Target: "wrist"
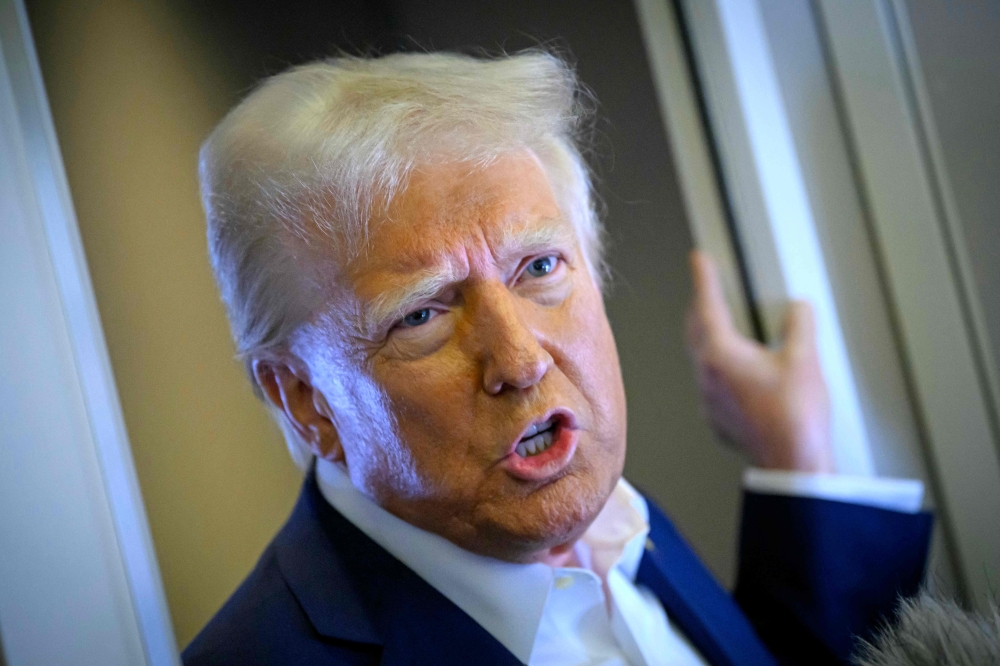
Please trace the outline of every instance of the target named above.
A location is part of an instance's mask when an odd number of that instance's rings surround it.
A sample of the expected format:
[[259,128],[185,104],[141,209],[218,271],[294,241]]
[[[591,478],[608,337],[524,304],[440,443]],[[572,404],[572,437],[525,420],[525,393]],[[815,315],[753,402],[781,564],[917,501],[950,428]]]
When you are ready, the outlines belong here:
[[815,474],[836,474],[836,468],[832,456],[818,455],[792,455],[779,457],[765,462],[755,463],[755,466],[766,470],[810,473]]
[[836,466],[831,443],[828,434],[822,430],[820,432],[806,433],[791,437],[781,438],[785,441],[772,441],[772,446],[762,448],[763,455],[754,461],[755,466],[762,469],[821,474],[836,474]]

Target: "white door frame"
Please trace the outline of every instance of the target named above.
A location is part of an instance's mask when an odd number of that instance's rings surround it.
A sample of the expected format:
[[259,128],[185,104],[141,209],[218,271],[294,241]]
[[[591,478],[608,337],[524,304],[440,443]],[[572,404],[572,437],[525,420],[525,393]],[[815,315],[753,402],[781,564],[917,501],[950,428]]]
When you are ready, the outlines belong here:
[[969,600],[985,608],[1000,582],[1000,442],[995,370],[983,332],[962,239],[956,231],[957,217],[947,189],[947,181],[926,99],[921,103],[922,82],[904,5],[883,0],[817,0],[818,14],[822,20],[863,189],[899,325],[901,345],[905,351],[939,491]]
[[763,335],[754,310],[745,271],[734,243],[732,212],[728,208],[717,178],[717,156],[713,152],[703,121],[698,91],[690,73],[689,55],[686,51],[684,38],[672,3],[664,0],[636,0],[635,4],[651,71],[680,184],[680,188],[696,246],[710,254],[716,262],[735,325],[745,334],[759,337]]
[[[675,153],[695,140],[672,108],[691,95],[692,84],[663,73],[678,70],[676,48],[682,34],[688,41],[704,117],[701,140],[714,143],[720,194],[731,201],[733,244],[745,264],[768,339],[774,339],[784,304],[791,298],[809,298],[817,310],[821,354],[834,402],[837,461],[841,472],[924,478],[931,485],[930,503],[944,520],[951,556],[938,544],[936,574],[948,586],[953,558],[960,590],[982,607],[1000,575],[1000,461],[997,447],[995,378],[984,364],[983,341],[976,325],[974,299],[964,285],[961,256],[939,187],[941,164],[933,162],[933,126],[921,120],[919,85],[913,86],[912,44],[900,28],[902,3],[891,0],[635,0]],[[694,211],[696,241],[711,251],[721,242],[698,232]],[[684,181],[685,159],[675,158]]]
[[0,313],[0,509],[0,637],[8,666],[67,664],[176,666],[180,663],[94,295],[24,6],[21,0],[0,0]]
[[817,230],[815,201],[810,197],[777,72],[773,62],[763,19],[757,3],[748,0],[682,1],[723,172],[747,266],[769,341],[778,338],[787,302],[796,297],[812,302],[817,322],[817,338],[822,366],[833,398],[832,426],[837,468],[843,473],[870,475],[875,471],[865,422],[840,319]]

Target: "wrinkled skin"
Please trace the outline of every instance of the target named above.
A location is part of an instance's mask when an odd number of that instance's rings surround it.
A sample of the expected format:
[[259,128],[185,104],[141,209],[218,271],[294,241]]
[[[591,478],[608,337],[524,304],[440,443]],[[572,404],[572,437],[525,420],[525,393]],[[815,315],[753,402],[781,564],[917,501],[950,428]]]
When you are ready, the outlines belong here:
[[[571,224],[563,218],[541,166],[532,154],[524,151],[476,169],[464,164],[429,165],[415,171],[406,190],[391,203],[386,219],[373,227],[367,252],[347,263],[328,256],[314,260],[327,294],[323,305],[286,349],[254,360],[255,377],[266,395],[316,455],[344,467],[356,487],[401,519],[444,537],[467,550],[514,562],[567,563],[573,544],[596,517],[622,473],[626,446],[626,407],[618,357],[598,285],[586,265]],[[706,256],[693,254],[695,297],[689,320],[689,345],[709,418],[718,432],[735,442],[758,467],[816,472],[833,472],[829,428],[829,400],[817,356],[810,312],[802,303],[791,308],[786,346],[771,350],[741,336],[731,325],[715,271]],[[508,457],[524,428],[557,408],[569,411],[576,420],[577,447],[570,458],[539,479],[527,480],[511,473]],[[431,273],[448,276],[390,317],[371,319],[372,308],[388,311],[385,302]],[[540,274],[529,269],[539,259],[551,270]]]
[[[257,376],[268,395],[285,410],[317,454],[345,466],[356,486],[401,519],[441,535],[469,550],[511,561],[549,561],[563,555],[596,517],[620,476],[625,457],[626,407],[618,357],[599,288],[584,260],[571,224],[562,215],[540,164],[530,153],[519,153],[476,170],[462,164],[428,166],[415,172],[405,192],[393,201],[386,220],[374,228],[368,251],[338,275],[328,307],[297,339],[292,351],[299,362],[257,364]],[[527,426],[558,407],[572,412],[577,422],[578,446],[568,463],[543,480],[526,481],[511,475],[502,462]],[[426,322],[411,327],[399,319],[362,331],[364,306],[425,276],[429,270],[452,274],[444,287],[401,314],[431,310]],[[551,273],[537,277],[526,271],[528,263],[550,257]]]

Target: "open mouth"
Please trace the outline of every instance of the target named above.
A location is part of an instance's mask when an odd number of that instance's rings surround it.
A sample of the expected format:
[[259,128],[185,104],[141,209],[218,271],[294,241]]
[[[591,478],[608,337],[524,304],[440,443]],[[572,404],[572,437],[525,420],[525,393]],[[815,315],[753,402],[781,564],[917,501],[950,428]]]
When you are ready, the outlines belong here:
[[557,417],[552,417],[541,423],[533,424],[528,430],[515,447],[515,452],[523,458],[527,458],[541,454],[551,446],[554,440],[555,432],[558,422]]
[[519,479],[529,481],[543,481],[561,473],[573,458],[578,442],[578,426],[575,415],[569,410],[559,408],[528,426],[503,460],[504,467],[510,474]]

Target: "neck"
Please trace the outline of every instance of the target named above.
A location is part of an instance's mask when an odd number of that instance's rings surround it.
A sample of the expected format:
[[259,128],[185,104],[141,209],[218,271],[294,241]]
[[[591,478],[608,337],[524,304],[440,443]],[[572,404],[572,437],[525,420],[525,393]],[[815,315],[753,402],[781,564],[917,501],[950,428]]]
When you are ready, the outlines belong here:
[[544,552],[539,561],[542,563],[555,568],[574,566],[581,566],[574,548],[576,540],[554,547]]

